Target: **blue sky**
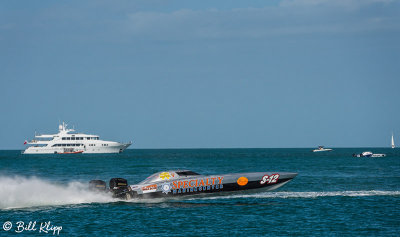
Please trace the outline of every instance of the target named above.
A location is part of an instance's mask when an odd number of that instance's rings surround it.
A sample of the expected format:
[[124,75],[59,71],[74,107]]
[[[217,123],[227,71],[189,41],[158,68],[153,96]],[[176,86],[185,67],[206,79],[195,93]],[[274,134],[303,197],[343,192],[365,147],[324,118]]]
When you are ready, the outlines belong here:
[[400,1],[388,0],[336,0],[206,1],[0,1],[0,8],[0,149],[22,149],[24,140],[32,137],[35,131],[46,133],[56,132],[59,119],[67,122],[81,132],[95,133],[108,140],[133,141],[133,148],[313,147],[321,144],[334,147],[389,146],[391,132],[395,132],[395,140],[400,142]]

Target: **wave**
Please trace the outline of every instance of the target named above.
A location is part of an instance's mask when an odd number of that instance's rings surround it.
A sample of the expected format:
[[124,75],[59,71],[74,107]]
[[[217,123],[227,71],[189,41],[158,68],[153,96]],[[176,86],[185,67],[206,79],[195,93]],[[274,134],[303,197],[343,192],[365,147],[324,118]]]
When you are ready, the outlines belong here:
[[88,184],[75,181],[64,184],[60,184],[34,177],[27,177],[16,176],[12,177],[0,176],[0,209],[9,209],[33,207],[44,206],[51,206],[64,205],[88,203],[103,203],[116,201],[113,198],[105,193],[99,193],[88,191]]
[[[368,190],[364,190],[362,191],[338,191],[316,192],[268,192],[253,194],[248,194],[236,195],[234,194],[226,196],[219,196],[207,197],[201,198],[206,200],[217,199],[221,199],[254,198],[283,198],[281,199],[290,198],[308,198],[331,197],[339,196],[344,197],[353,197],[376,196],[400,196],[400,191],[390,191]],[[198,198],[192,198],[193,200]]]

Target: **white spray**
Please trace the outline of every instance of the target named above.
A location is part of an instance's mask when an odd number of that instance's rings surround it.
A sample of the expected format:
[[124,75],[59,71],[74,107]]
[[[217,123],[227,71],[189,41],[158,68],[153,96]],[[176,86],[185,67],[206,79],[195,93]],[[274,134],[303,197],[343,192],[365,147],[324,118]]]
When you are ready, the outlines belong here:
[[102,203],[116,201],[110,195],[103,193],[92,192],[88,190],[88,184],[77,182],[70,182],[66,184],[58,184],[35,177],[29,177],[13,176],[15,177],[0,176],[0,209],[5,209],[22,208],[43,206],[66,205],[72,204],[91,203],[95,202]]

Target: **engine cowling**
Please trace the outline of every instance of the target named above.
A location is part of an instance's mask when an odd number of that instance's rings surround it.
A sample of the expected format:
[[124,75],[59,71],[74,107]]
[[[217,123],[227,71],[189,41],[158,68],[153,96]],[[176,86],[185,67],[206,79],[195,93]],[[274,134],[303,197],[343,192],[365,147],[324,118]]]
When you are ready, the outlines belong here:
[[122,178],[112,178],[109,183],[110,189],[110,190],[113,194],[114,199],[115,198],[124,199],[129,199],[133,197],[132,189],[131,188],[128,184],[127,180]]

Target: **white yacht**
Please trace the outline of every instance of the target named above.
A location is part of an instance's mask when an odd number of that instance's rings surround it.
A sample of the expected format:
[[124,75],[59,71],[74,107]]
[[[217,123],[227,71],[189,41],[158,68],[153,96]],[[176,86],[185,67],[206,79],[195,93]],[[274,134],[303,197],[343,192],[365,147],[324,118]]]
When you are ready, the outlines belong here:
[[35,133],[35,138],[33,140],[24,142],[25,145],[30,145],[21,153],[26,154],[60,154],[83,153],[121,153],[128,147],[133,143],[131,142],[125,144],[117,142],[100,140],[99,136],[95,135],[91,135],[79,133],[75,133],[75,129],[67,129],[67,124],[63,123],[59,125],[59,131],[57,134],[41,135],[36,135]]

